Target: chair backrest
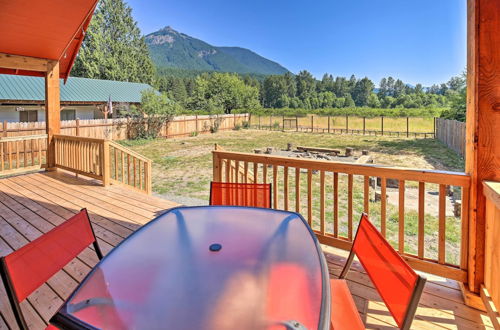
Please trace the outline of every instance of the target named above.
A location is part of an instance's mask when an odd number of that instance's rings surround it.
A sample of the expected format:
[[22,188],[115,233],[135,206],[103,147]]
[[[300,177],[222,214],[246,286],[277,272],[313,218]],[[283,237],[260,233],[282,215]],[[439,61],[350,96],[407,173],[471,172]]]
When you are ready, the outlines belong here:
[[[403,259],[385,239],[377,229],[368,219],[367,215],[363,214],[361,218],[351,252],[356,255],[394,318],[398,326],[403,329],[409,329],[412,321],[425,283],[425,279],[417,274]],[[345,275],[345,270],[341,273]]]
[[86,209],[83,209],[77,214],[40,237],[8,255],[1,258],[1,275],[17,320],[21,328],[26,328],[26,324],[21,314],[19,304],[51,277],[60,270],[93,242],[98,258],[102,259],[102,254],[96,240]]
[[271,184],[238,183],[233,183],[211,182],[210,197],[210,205],[219,205],[242,206],[271,208]]

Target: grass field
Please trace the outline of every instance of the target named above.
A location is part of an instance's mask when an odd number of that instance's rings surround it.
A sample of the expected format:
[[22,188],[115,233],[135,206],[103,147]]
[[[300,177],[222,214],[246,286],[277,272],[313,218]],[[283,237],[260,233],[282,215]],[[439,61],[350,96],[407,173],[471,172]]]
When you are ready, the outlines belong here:
[[[207,201],[209,193],[209,184],[212,179],[212,152],[215,142],[230,151],[251,152],[256,148],[274,147],[285,148],[288,142],[298,145],[338,148],[353,147],[358,153],[362,150],[368,150],[377,164],[408,167],[459,171],[463,170],[463,161],[453,152],[434,139],[404,139],[385,137],[318,134],[289,132],[249,130],[239,130],[175,139],[161,139],[149,141],[126,141],[122,143],[153,160],[153,191],[158,194],[164,194],[166,198],[181,196]],[[418,214],[414,205],[416,201],[415,194],[417,182],[407,182],[405,224],[405,252],[416,253]],[[455,218],[449,210],[447,214],[446,236],[447,240],[446,253],[446,262],[457,263],[460,244],[460,218]],[[437,255],[437,230],[438,226],[437,215],[434,205],[428,205],[426,209],[425,234],[426,247],[425,252],[426,257],[433,258]],[[347,202],[346,198],[347,184],[346,176],[342,174],[339,178],[339,213],[340,223],[339,230],[342,235],[347,235]],[[390,241],[395,244],[398,240],[398,204],[391,203],[389,198],[388,209],[388,236]],[[358,219],[363,209],[363,190],[362,177],[355,177],[354,186],[354,219]],[[326,207],[327,230],[332,231],[333,208],[331,174],[327,174]],[[319,176],[313,175],[313,227],[319,226]],[[430,204],[437,204],[435,193],[438,186],[426,184],[426,201]],[[370,202],[370,215],[374,220],[380,217],[380,202]],[[302,206],[306,205],[307,192],[306,175],[302,175],[301,186]],[[293,188],[289,190],[290,209],[295,209]],[[279,193],[279,206],[283,207],[284,196],[282,188]],[[294,175],[290,174],[290,187],[294,186]],[[283,179],[283,171],[281,167],[278,176]],[[307,213],[304,207],[302,214]]]
[[[410,132],[415,132],[430,133],[434,132],[434,118],[426,118],[410,117],[408,120],[408,128]],[[406,132],[407,121],[406,117],[384,117],[383,123],[384,131],[393,131]],[[298,117],[298,125],[304,127],[310,127],[312,123],[315,128],[328,128],[328,117],[316,115],[309,115],[305,117]],[[261,126],[273,126],[283,128],[283,116],[260,116],[260,122]],[[365,118],[365,129],[381,131],[382,125],[381,117]],[[346,129],[346,116],[332,116],[330,119],[330,129]],[[359,117],[349,116],[348,121],[348,125],[349,129],[363,129],[363,118]],[[258,127],[259,123],[259,116],[253,115],[251,122],[252,127]],[[292,119],[296,117],[284,117]],[[310,120],[314,116],[313,122]]]

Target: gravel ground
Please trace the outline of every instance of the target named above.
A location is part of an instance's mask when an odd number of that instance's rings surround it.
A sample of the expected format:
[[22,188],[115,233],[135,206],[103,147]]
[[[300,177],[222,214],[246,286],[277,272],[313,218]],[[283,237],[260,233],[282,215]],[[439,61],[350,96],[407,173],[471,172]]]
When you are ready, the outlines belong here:
[[208,200],[206,200],[195,198],[176,195],[170,194],[158,194],[154,193],[154,195],[160,198],[164,199],[181,204],[182,205],[191,206],[208,205]]

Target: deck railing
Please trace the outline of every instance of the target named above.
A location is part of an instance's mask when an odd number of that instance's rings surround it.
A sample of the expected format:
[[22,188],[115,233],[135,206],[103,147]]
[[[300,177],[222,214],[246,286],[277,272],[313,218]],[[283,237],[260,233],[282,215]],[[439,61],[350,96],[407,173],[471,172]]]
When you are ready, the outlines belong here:
[[56,158],[56,167],[79,174],[94,178],[102,181],[105,186],[111,183],[124,185],[130,188],[151,194],[151,173],[152,161],[129,149],[109,140],[61,135],[54,135]]
[[13,174],[25,171],[40,169],[46,165],[46,161],[45,156],[47,136],[46,134],[42,134],[38,135],[34,135],[13,137],[0,137],[0,175],[4,175]]
[[152,190],[152,161],[145,157],[115,142],[109,141],[110,161],[110,179],[112,183],[119,184],[124,184],[137,190],[151,194]]
[[487,311],[496,329],[500,329],[500,313],[498,309],[500,306],[500,283],[499,279],[500,269],[500,244],[497,243],[500,236],[500,182],[483,182],[483,185],[486,198],[486,211],[485,222],[486,228],[485,253],[484,276],[484,285],[481,289],[481,296]]
[[[366,212],[384,235],[410,264],[417,269],[466,283],[468,226],[467,218],[470,178],[463,173],[357,164],[231,152],[216,150],[213,154],[213,180],[223,182],[249,182],[248,178],[253,177],[257,183],[271,183],[273,188],[273,207],[277,209],[292,210],[303,214],[317,235],[321,243],[344,249],[350,249],[354,237],[361,212]],[[455,191],[455,198],[449,197],[451,191]],[[389,199],[382,197],[388,195]]]

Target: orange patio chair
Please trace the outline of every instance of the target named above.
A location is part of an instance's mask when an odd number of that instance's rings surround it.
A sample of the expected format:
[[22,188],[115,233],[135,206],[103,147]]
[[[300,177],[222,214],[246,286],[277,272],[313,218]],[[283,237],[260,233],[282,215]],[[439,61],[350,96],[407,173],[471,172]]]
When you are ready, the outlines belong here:
[[410,329],[426,279],[415,272],[392,247],[368,219],[367,215],[363,214],[361,218],[353,245],[345,266],[338,279],[331,279],[331,295],[332,299],[331,328],[335,330],[344,329],[365,329],[349,290],[345,278],[356,255],[400,329]]
[[[28,330],[28,326],[20,308],[20,303],[66,265],[92,243],[99,260],[103,257],[91,225],[86,208],[45,234],[14,252],[0,259],[0,273],[19,328]],[[51,325],[46,329],[57,329]]]
[[238,183],[211,182],[210,193],[210,205],[246,206],[251,207],[271,208],[271,184]]

